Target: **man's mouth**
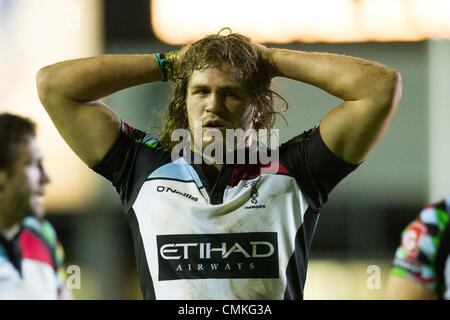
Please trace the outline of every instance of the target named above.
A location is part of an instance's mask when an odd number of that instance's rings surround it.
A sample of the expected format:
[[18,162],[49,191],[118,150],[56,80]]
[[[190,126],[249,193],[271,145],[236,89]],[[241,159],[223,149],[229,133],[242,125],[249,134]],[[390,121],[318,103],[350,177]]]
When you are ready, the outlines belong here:
[[222,129],[226,127],[222,122],[216,120],[212,120],[204,123],[203,127],[207,129]]
[[205,126],[202,128],[209,130],[214,129],[221,130],[225,128],[224,126]]
[[36,192],[33,194],[35,199],[39,202],[44,203],[45,192],[43,191],[38,191],[40,192]]

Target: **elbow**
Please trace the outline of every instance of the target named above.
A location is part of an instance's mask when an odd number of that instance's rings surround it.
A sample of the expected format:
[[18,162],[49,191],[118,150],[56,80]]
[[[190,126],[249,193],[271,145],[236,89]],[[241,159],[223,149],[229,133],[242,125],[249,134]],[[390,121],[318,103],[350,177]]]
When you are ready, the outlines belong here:
[[397,109],[401,99],[402,95],[402,78],[400,73],[392,69],[390,69],[385,77],[385,81],[383,81],[383,85],[378,92],[379,92],[378,97],[378,104],[384,112],[392,113]]
[[400,102],[402,95],[402,78],[400,73],[396,71],[394,71],[394,73],[391,98],[391,108],[392,108],[396,109],[398,106]]
[[45,108],[46,102],[51,94],[53,85],[51,79],[52,81],[51,71],[50,71],[48,66],[43,68],[42,68],[37,72],[36,77],[36,84],[38,96],[40,100],[44,106]]

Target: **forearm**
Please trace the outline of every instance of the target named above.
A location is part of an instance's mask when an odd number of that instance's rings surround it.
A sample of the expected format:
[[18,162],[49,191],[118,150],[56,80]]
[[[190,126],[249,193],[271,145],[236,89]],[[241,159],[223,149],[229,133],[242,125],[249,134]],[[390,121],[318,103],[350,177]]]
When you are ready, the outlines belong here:
[[79,101],[90,101],[102,98],[120,90],[146,83],[160,80],[160,75],[157,63],[153,54],[144,54],[142,55],[106,55],[80,59],[70,60],[58,63],[45,67],[38,72],[37,79],[38,88],[40,95],[53,94],[60,95],[72,100]]
[[303,82],[318,87],[335,96],[345,101],[354,101],[369,98],[381,98],[380,95],[387,96],[392,95],[395,85],[397,74],[394,70],[381,64],[359,58],[335,54],[286,50],[282,49],[270,49],[269,54],[274,76],[278,76],[285,77]]

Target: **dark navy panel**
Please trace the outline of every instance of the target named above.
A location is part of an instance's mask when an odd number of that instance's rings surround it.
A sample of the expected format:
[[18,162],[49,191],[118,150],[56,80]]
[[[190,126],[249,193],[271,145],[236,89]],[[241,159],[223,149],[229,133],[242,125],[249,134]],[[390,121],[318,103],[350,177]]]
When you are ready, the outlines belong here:
[[304,215],[303,223],[297,232],[295,239],[295,247],[294,252],[287,265],[286,274],[287,282],[284,297],[285,300],[299,300],[303,299],[303,293],[306,277],[308,258],[310,251],[313,237],[319,216],[310,208],[308,208]]

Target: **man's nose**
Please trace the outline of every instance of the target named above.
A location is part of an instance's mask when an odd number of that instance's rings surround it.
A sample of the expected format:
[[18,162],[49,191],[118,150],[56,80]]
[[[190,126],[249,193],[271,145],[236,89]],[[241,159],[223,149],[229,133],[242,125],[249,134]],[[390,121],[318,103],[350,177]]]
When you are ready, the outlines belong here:
[[212,112],[216,110],[221,108],[223,98],[217,93],[211,93],[208,99],[206,107],[206,110]]
[[50,183],[51,180],[50,179],[46,171],[43,167],[41,167],[40,172],[41,179],[40,180],[41,184],[45,185],[46,184]]

